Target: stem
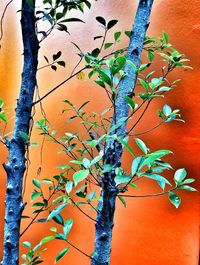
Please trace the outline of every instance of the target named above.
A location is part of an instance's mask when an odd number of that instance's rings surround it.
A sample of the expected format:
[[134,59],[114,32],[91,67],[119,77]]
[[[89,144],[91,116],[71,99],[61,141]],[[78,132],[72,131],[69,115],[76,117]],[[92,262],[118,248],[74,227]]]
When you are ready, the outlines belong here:
[[150,132],[162,125],[164,122],[165,121],[162,121],[156,125],[148,130],[145,131],[140,133],[134,134],[129,134],[129,136],[133,136],[136,137]]
[[[6,5],[3,11],[3,13],[0,20],[0,43],[3,37],[3,21],[7,10],[9,6],[13,1],[14,0],[10,0]],[[0,47],[1,49],[1,44]]]
[[79,252],[85,256],[91,259],[91,256],[87,254],[81,250],[69,241],[67,240],[66,240],[68,243],[70,245]]
[[118,196],[123,197],[129,197],[138,198],[153,197],[165,195],[172,191],[176,190],[178,188],[176,187],[173,188],[167,191],[159,193],[152,194],[138,195],[125,195],[121,194],[123,195],[119,194]]
[[[42,212],[38,212],[32,219],[31,221],[23,231],[21,232],[20,236],[21,238],[26,231],[27,231],[37,218],[40,214]],[[51,194],[47,200],[47,202],[49,202],[53,195],[56,193],[57,189],[55,188],[52,194]],[[46,207],[42,207],[41,210],[42,210]]]
[[95,222],[97,221],[94,219],[86,213],[76,204],[74,200],[70,197],[71,202],[78,208],[78,210],[91,220]]
[[86,66],[84,67],[78,71],[71,75],[55,87],[53,88],[47,93],[39,99],[37,101],[33,102],[32,106],[33,105],[35,105],[40,102],[48,96],[53,92],[63,85],[68,81],[78,74],[79,73],[86,69],[88,69],[88,66]]

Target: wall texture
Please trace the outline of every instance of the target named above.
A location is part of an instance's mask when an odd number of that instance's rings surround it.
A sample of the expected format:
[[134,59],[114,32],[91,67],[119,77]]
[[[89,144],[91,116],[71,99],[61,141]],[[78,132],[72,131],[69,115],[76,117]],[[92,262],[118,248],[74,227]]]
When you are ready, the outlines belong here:
[[[183,202],[179,210],[170,205],[166,197],[146,199],[127,199],[128,208],[124,209],[120,202],[116,213],[112,257],[112,264],[135,265],[145,264],[150,265],[198,265],[199,219],[198,194],[183,193]],[[180,77],[182,81],[174,91],[169,93],[165,100],[172,107],[181,109],[186,124],[175,123],[164,126],[156,131],[146,135],[144,139],[152,150],[161,148],[170,149],[174,152],[174,156],[170,158],[174,168],[183,167],[187,168],[189,176],[199,179],[200,161],[199,153],[200,147],[199,131],[200,103],[199,91],[200,87],[200,51],[199,47],[200,35],[200,1],[176,0],[155,0],[149,31],[148,35],[159,35],[166,30],[170,36],[170,42],[189,58],[194,69],[193,71],[184,71],[173,73],[172,78]],[[100,15],[108,19],[119,19],[117,30],[130,29],[134,17],[137,1],[125,1],[120,0],[114,1],[100,0],[94,3],[91,11],[87,11],[85,17],[86,24],[76,24],[69,27],[72,36],[55,33],[46,41],[41,49],[41,65],[44,65],[43,55],[50,55],[62,48],[68,66],[66,70],[60,70],[58,75],[51,71],[45,70],[39,74],[39,84],[41,96],[55,84],[64,78],[77,58],[73,55],[76,51],[69,41],[74,41],[86,50],[93,48],[92,38],[101,30],[95,22],[95,16]],[[7,14],[4,25],[4,36],[0,53],[0,98],[4,99],[7,106],[14,108],[19,89],[20,81],[22,55],[19,21],[19,13],[15,13],[20,7],[18,1],[14,1]],[[93,101],[90,105],[90,109],[97,111],[96,106],[101,110],[105,103],[105,94],[92,83],[85,81],[81,82],[77,79],[71,81],[44,101],[44,107],[52,124],[61,133],[70,130],[61,114],[63,97],[79,104],[87,99]],[[71,240],[87,252],[91,254],[93,246],[94,229],[91,223],[80,214],[73,210],[66,213],[66,218],[73,215],[76,223],[70,236]],[[65,158],[58,155],[56,146],[52,144],[45,144],[43,162],[42,177],[49,177],[58,172],[54,167],[58,164],[62,164]],[[32,189],[31,178],[35,177],[40,162],[39,149],[32,148],[30,155],[31,163],[26,187],[25,200],[29,200]],[[27,240],[36,243],[42,236],[49,235],[49,227],[35,224],[24,236],[22,240]],[[84,265],[90,264],[87,258],[81,256],[73,249],[63,260],[60,264],[76,265],[80,263]],[[0,172],[1,176],[0,207],[0,239],[3,235],[3,227],[5,174],[1,167]],[[61,242],[49,244],[49,252],[45,254],[46,260],[45,264],[52,264],[56,254],[60,250],[65,247]],[[160,101],[154,105],[140,127],[144,129],[152,125],[152,113],[160,106],[164,104]],[[141,188],[141,193],[156,192],[156,187],[145,181]],[[1,146],[0,161],[5,161],[7,155]],[[34,130],[33,137],[34,141],[39,141],[38,132]],[[127,166],[131,163],[130,158],[126,157]],[[0,2],[1,13],[5,3]],[[41,117],[39,108],[36,118]],[[74,130],[79,125],[74,125]],[[32,211],[27,209],[27,213]]]

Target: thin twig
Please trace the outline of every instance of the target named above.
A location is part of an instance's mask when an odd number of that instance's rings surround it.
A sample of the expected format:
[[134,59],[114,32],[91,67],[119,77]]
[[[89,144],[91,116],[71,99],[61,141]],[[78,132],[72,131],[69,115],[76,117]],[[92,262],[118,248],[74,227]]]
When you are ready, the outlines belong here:
[[167,194],[172,191],[176,190],[178,188],[176,187],[173,188],[167,191],[159,193],[152,194],[138,195],[122,195],[124,194],[120,195],[122,194],[116,195],[122,197],[139,198],[152,197],[161,196]]
[[[41,212],[42,212],[45,207],[44,205],[40,210],[42,210],[36,214],[32,219],[31,221],[27,226],[22,232],[20,235],[20,237],[27,231],[37,218]],[[54,190],[47,200],[48,203],[49,201],[56,192],[57,190],[57,188],[54,189]]]
[[129,134],[129,136],[135,136],[133,137],[145,134],[150,132],[162,125],[164,122],[165,121],[162,121],[153,127],[143,132],[135,134]]
[[89,68],[90,67],[86,66],[84,67],[72,75],[71,75],[55,87],[53,88],[47,93],[39,99],[37,101],[33,102],[33,105],[35,105],[40,102],[53,92],[63,85],[68,81],[78,74],[84,70]]
[[[3,13],[0,20],[0,43],[3,37],[3,20],[5,16],[7,10],[9,6],[13,1],[14,0],[10,0],[6,5],[3,11]],[[1,44],[0,47],[1,49]]]
[[96,224],[96,220],[90,216],[79,207],[71,197],[70,198],[71,202],[75,205],[73,206],[76,206],[81,213],[82,213],[91,220],[95,222]]
[[81,250],[69,241],[67,240],[66,240],[68,243],[70,245],[75,249],[87,257],[91,259],[92,257]]

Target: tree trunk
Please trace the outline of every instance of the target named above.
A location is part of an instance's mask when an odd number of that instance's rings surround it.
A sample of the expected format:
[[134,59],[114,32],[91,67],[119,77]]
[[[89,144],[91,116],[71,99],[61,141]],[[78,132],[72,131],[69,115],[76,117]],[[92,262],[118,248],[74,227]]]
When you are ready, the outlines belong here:
[[21,136],[29,134],[31,115],[34,92],[36,84],[36,78],[38,51],[39,47],[35,29],[35,0],[30,1],[22,0],[22,14],[21,23],[24,52],[24,61],[20,94],[17,103],[15,123],[12,138],[13,139],[7,140],[7,145],[9,153],[8,163],[3,165],[7,175],[6,200],[5,227],[4,225],[4,241],[3,260],[1,264],[6,265],[17,265],[19,258],[19,248],[20,226],[20,219],[25,205],[22,200],[23,177],[26,167],[26,159],[27,141]]
[[[104,165],[109,164],[113,166],[113,171],[106,173],[102,176],[102,197],[103,201],[99,203],[99,209],[96,220],[96,227],[95,244],[94,255],[92,259],[92,265],[110,265],[110,259],[112,236],[112,231],[114,224],[115,203],[118,191],[114,181],[115,173],[115,168],[120,167],[122,154],[123,150],[120,142],[111,138],[106,141],[104,153]],[[137,67],[139,66],[144,40],[149,23],[150,14],[154,0],[140,0],[138,7],[127,53],[126,59],[132,61]],[[125,96],[129,96],[133,91],[136,82],[137,76],[134,72],[132,67],[128,64],[125,65],[125,71],[128,75],[121,81],[119,91],[115,105],[115,112],[113,116],[113,124],[116,124],[121,118],[128,117],[129,106],[125,100]],[[113,132],[122,139],[126,136],[126,121],[124,124],[117,129]]]

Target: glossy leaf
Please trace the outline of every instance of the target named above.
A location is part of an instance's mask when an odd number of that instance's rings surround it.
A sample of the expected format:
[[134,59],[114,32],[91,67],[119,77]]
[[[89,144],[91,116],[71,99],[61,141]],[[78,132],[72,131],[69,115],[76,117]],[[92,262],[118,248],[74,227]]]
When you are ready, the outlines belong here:
[[187,174],[186,170],[184,168],[180,168],[182,169],[179,169],[175,172],[174,176],[174,180],[177,182],[182,182],[185,178]]
[[86,178],[87,178],[87,177],[89,174],[89,170],[87,169],[85,170],[81,170],[74,173],[73,178],[75,186],[77,186],[77,184]]
[[53,210],[49,215],[47,219],[47,221],[48,221],[53,218],[57,216],[67,205],[67,203],[60,205]]
[[73,225],[73,219],[68,219],[64,224],[63,230],[65,235],[66,236],[67,236],[71,229]]
[[131,176],[123,175],[117,175],[114,180],[115,180],[116,185],[119,185],[123,183],[127,183],[133,178]]
[[137,138],[135,138],[135,141],[136,143],[142,151],[143,153],[147,154],[149,149],[147,148],[145,144],[141,139]]
[[56,264],[59,260],[65,256],[68,251],[69,251],[70,247],[68,247],[64,249],[57,254],[54,264]]
[[137,172],[141,169],[144,159],[142,156],[138,156],[140,157],[136,157],[133,161],[131,169],[131,172],[133,176],[136,175]]
[[66,189],[67,194],[69,195],[72,190],[73,186],[73,182],[72,181],[68,181],[65,187]]
[[32,182],[37,188],[41,189],[41,185],[39,180],[37,179],[33,179]]
[[176,194],[172,192],[169,192],[169,199],[172,204],[177,208],[178,208],[181,202],[181,198]]

